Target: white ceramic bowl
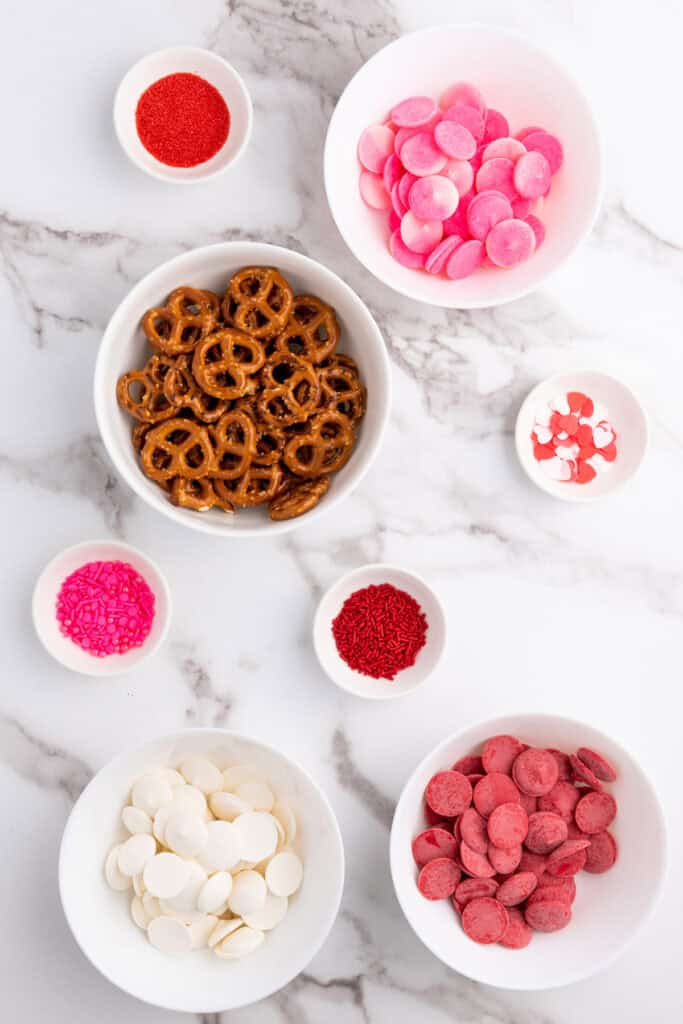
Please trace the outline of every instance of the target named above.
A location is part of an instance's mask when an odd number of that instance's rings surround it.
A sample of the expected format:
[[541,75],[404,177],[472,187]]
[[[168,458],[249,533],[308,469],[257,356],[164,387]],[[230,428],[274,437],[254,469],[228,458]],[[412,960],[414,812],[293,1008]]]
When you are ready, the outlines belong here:
[[[364,303],[337,275],[311,259],[284,248],[253,242],[227,242],[190,251],[163,264],[140,281],[125,298],[112,317],[102,339],[95,372],[94,389],[95,411],[102,440],[117,470],[136,493],[152,507],[177,523],[218,536],[259,536],[279,534],[310,524],[317,516],[338,504],[361,481],[378,451],[390,411],[391,385],[389,362],[381,333]],[[116,382],[121,373],[142,366],[152,352],[139,326],[144,311],[163,302],[168,294],[181,284],[191,284],[223,293],[232,274],[246,265],[271,265],[280,268],[296,291],[315,294],[335,308],[341,328],[339,350],[354,356],[368,392],[367,412],[358,429],[358,440],[348,464],[334,476],[328,492],[316,508],[300,518],[278,522],[271,521],[264,507],[238,510],[233,516],[214,510],[202,513],[171,505],[160,488],[143,475],[131,443],[132,419],[117,405]]]
[[[171,597],[168,585],[159,567],[140,551],[122,542],[103,540],[84,542],[65,549],[53,558],[43,570],[34,589],[32,604],[33,622],[39,638],[46,650],[58,661],[67,668],[85,675],[96,677],[115,676],[128,672],[149,658],[162,644],[167,634],[171,616]],[[115,561],[127,562],[145,579],[155,596],[155,614],[150,632],[142,645],[123,654],[100,658],[90,655],[60,632],[56,614],[57,597],[61,586],[67,576],[86,563],[93,561]]]
[[[603,186],[602,159],[597,127],[590,107],[573,77],[552,57],[521,36],[499,28],[480,25],[443,25],[404,35],[375,54],[352,78],[339,100],[329,124],[324,157],[325,185],[331,212],[344,239],[359,260],[380,280],[407,297],[442,307],[467,308],[493,306],[519,297],[534,289],[563,262],[589,232],[597,215]],[[360,197],[358,186],[359,168],[356,152],[358,140],[365,126],[384,121],[393,105],[410,95],[428,95],[437,100],[446,87],[458,80],[470,80],[482,90],[488,105],[506,115],[513,134],[530,125],[541,126],[561,139],[565,153],[564,165],[554,178],[550,195],[544,202],[541,217],[548,231],[545,242],[529,261],[509,270],[479,268],[471,277],[456,282],[402,266],[393,259],[388,248],[388,214],[371,211]]]
[[[443,653],[446,637],[446,624],[444,610],[438,597],[431,587],[419,576],[402,568],[387,564],[368,564],[345,575],[332,585],[320,600],[314,620],[313,629],[314,647],[321,666],[331,680],[339,687],[357,696],[374,700],[384,700],[402,696],[412,692],[424,683],[435,669]],[[414,665],[398,673],[394,680],[376,679],[362,674],[350,668],[339,655],[332,632],[332,624],[347,598],[358,589],[383,583],[389,583],[411,595],[420,605],[426,616],[428,624],[426,643],[418,654]]]
[[[223,172],[235,163],[246,147],[251,135],[253,118],[252,103],[242,78],[229,63],[214,53],[197,47],[173,47],[147,55],[135,64],[122,79],[115,97],[113,114],[116,133],[122,148],[134,164],[153,177],[175,184],[193,184],[207,180]],[[203,78],[216,88],[227,104],[230,115],[230,127],[228,137],[219,151],[207,161],[192,167],[172,167],[157,160],[141,143],[136,126],[136,108],[141,95],[151,85],[159,79],[175,73],[193,73]]]
[[[59,857],[59,890],[67,921],[83,953],[108,980],[140,1000],[173,1010],[197,1013],[216,1013],[249,1004],[265,997],[285,985],[307,966],[326,938],[336,918],[343,889],[344,853],[340,831],[332,808],[321,790],[301,767],[275,749],[252,738],[219,729],[189,729],[155,740],[136,750],[119,755],[99,771],[80,796],[66,824]],[[167,957],[156,950],[130,918],[130,893],[113,892],[104,880],[103,864],[110,847],[125,836],[119,816],[135,779],[146,771],[176,765],[189,753],[212,757],[220,767],[241,763],[253,766],[291,806],[299,824],[295,846],[304,863],[304,881],[285,918],[256,952],[241,960],[225,961],[204,950],[179,958]]]
[[[564,373],[542,381],[526,397],[518,413],[515,430],[515,446],[520,463],[530,479],[549,495],[571,502],[591,502],[616,491],[634,475],[642,462],[648,443],[648,426],[645,411],[633,391],[614,377],[596,371],[584,370]],[[587,484],[557,481],[550,479],[534,456],[531,435],[537,411],[554,398],[569,391],[576,391],[586,394],[606,407],[610,421],[617,434],[617,457],[606,472],[600,473]]]
[[[504,988],[530,990],[553,988],[589,977],[608,965],[622,952],[654,910],[666,870],[666,828],[655,790],[636,761],[617,742],[588,725],[556,715],[521,714],[479,723],[442,741],[414,770],[403,790],[395,812],[390,841],[391,873],[398,899],[408,921],[422,942],[446,965],[476,981]],[[564,930],[550,934],[535,933],[529,947],[514,952],[497,945],[481,946],[465,936],[450,901],[429,902],[419,893],[416,883],[417,870],[411,854],[411,839],[425,827],[422,794],[433,773],[449,767],[462,755],[479,751],[485,738],[509,732],[530,744],[573,752],[582,744],[602,752],[619,772],[617,781],[607,787],[618,802],[618,815],[610,829],[619,844],[619,857],[610,871],[599,875],[579,873],[572,921]]]

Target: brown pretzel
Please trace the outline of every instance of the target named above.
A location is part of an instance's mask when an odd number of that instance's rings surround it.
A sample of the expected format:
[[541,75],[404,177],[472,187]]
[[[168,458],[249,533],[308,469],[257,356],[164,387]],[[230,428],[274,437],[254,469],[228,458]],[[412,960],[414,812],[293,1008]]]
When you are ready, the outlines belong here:
[[300,355],[315,365],[330,357],[334,353],[339,337],[339,326],[333,309],[319,299],[313,296],[302,295],[294,298],[289,322],[282,333],[276,339],[274,345],[275,350]]
[[303,422],[313,413],[319,401],[320,391],[317,371],[308,360],[285,353],[276,352],[264,365],[260,379],[263,389],[256,399],[256,406],[259,417],[267,424],[282,427]]
[[131,433],[133,447],[136,453],[140,454],[144,445],[144,440],[146,435],[151,428],[151,424],[139,421],[135,423]]
[[260,418],[256,409],[254,396],[250,395],[237,400],[235,407],[249,416],[255,425],[256,437],[256,450],[252,461],[259,465],[271,465],[281,461],[282,455],[287,438],[287,432],[282,428],[267,425]]
[[225,328],[214,333],[200,342],[193,353],[192,370],[195,379],[202,390],[216,397],[229,400],[241,397],[249,390],[249,378],[264,366],[265,357],[262,347],[259,342],[242,332],[233,328]]
[[190,420],[176,417],[150,430],[146,436],[141,458],[144,471],[149,478],[155,480],[168,480],[177,475],[189,479],[198,479],[207,475],[214,465],[214,455],[206,428]]
[[234,480],[244,475],[249,468],[256,453],[256,428],[252,419],[245,411],[232,410],[225,413],[221,418],[210,430],[210,435],[214,445],[214,466],[210,474],[213,479]]
[[272,520],[280,521],[298,517],[311,510],[321,499],[330,487],[330,476],[322,476],[314,479],[300,480],[288,483],[269,504],[269,515]]
[[334,410],[327,410],[315,415],[309,422],[306,431],[291,438],[284,448],[284,463],[290,471],[298,476],[313,479],[323,474],[335,472],[344,466],[351,454],[355,441],[355,436],[347,418]]
[[280,487],[282,471],[279,465],[265,466],[259,466],[252,464],[243,476],[235,480],[222,480],[218,479],[214,481],[214,490],[220,499],[240,507],[247,507],[268,502],[275,497]]
[[367,392],[361,382],[357,366],[352,358],[344,355],[338,354],[318,368],[321,391],[320,405],[324,408],[332,409],[343,414],[352,423],[363,417],[365,412]]
[[170,490],[170,501],[175,505],[192,509],[198,511],[207,511],[216,505],[216,498],[211,481],[205,477],[191,480],[183,477],[176,477],[172,482]]
[[210,292],[184,286],[174,290],[169,297],[165,306],[148,310],[142,320],[142,328],[153,348],[160,352],[173,356],[192,351],[201,339],[210,333],[216,325],[220,309],[218,297]]
[[169,402],[177,409],[188,409],[201,421],[207,423],[216,422],[227,410],[230,404],[224,399],[220,399],[203,391],[196,382],[192,373],[190,355],[180,355],[176,360],[164,379],[164,393]]
[[125,409],[137,420],[148,423],[158,423],[175,415],[175,411],[166,398],[160,385],[145,371],[134,371],[122,375],[117,382],[117,399],[121,407]]
[[247,267],[239,271],[232,277],[222,303],[223,316],[227,322],[259,339],[270,339],[282,331],[289,317],[292,306],[293,294],[291,287],[285,279],[275,268],[265,267]]

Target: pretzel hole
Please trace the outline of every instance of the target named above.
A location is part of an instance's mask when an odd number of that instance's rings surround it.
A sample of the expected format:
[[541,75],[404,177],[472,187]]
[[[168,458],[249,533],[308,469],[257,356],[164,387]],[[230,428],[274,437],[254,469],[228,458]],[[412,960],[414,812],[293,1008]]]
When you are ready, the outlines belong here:
[[284,294],[279,284],[273,283],[267,295],[266,300],[267,303],[274,312],[279,312],[282,310],[284,303]]
[[183,344],[194,344],[198,342],[202,336],[202,328],[197,325],[186,325],[181,328],[180,337]]
[[129,399],[133,404],[138,405],[142,404],[150,389],[148,384],[145,381],[138,379],[127,380],[126,387],[126,391]]
[[159,339],[165,340],[170,337],[175,322],[168,316],[162,314],[153,318],[151,323],[152,331]]
[[214,375],[214,380],[216,385],[222,388],[232,388],[238,386],[238,381],[228,370],[222,370]]
[[151,454],[151,465],[157,470],[165,471],[171,464],[172,460],[172,456],[166,449],[155,447]]
[[247,365],[255,363],[258,358],[258,354],[252,349],[239,344],[236,344],[233,348],[233,356],[236,361],[241,364]]
[[186,451],[185,460],[192,469],[201,467],[206,461],[206,454],[204,449],[201,444],[197,443]]
[[307,343],[305,338],[301,335],[289,335],[284,342],[287,349],[292,355],[299,356],[304,354],[307,350]]

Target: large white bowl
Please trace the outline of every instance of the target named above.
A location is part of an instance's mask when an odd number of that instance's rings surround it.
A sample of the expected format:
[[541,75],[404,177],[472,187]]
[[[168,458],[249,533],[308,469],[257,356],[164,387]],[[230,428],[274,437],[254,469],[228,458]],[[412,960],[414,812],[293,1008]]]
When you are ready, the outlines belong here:
[[[143,1001],[169,1009],[197,1013],[214,1013],[242,1006],[266,997],[286,984],[305,968],[327,937],[338,912],[344,881],[344,853],[340,831],[333,811],[324,794],[301,767],[270,746],[247,737],[219,729],[189,729],[155,740],[132,752],[121,754],[99,771],[80,796],[66,824],[59,857],[59,888],[65,915],[76,940],[86,957],[110,982]],[[180,958],[165,956],[149,944],[144,933],[132,921],[129,907],[130,893],[114,892],[105,882],[102,865],[111,846],[125,836],[119,817],[134,781],[147,770],[176,765],[188,754],[210,755],[221,768],[239,762],[253,766],[291,806],[298,823],[296,847],[304,863],[304,881],[285,919],[256,952],[242,960],[225,961],[202,949]]]
[[[389,363],[381,333],[365,304],[339,276],[313,260],[285,248],[254,242],[227,242],[196,249],[172,259],[151,272],[132,289],[112,316],[101,342],[94,378],[95,413],[103,442],[118,472],[137,494],[152,507],[174,521],[194,529],[220,536],[259,536],[283,533],[311,523],[317,516],[338,504],[361,481],[378,451],[390,410],[391,386]],[[335,308],[342,332],[338,349],[354,357],[368,391],[367,412],[359,426],[357,444],[347,465],[333,477],[329,491],[315,508],[300,518],[277,522],[270,521],[265,507],[238,510],[233,516],[214,510],[202,513],[172,505],[159,487],[143,475],[131,443],[132,418],[117,405],[116,381],[123,372],[142,367],[151,353],[139,324],[146,309],[162,304],[173,289],[185,283],[223,293],[232,274],[246,265],[271,265],[280,269],[296,291],[315,294]]]
[[[442,307],[465,308],[493,306],[519,297],[534,289],[567,258],[592,227],[599,207],[603,184],[602,160],[597,125],[587,101],[573,77],[552,57],[516,33],[481,25],[443,25],[404,35],[375,54],[352,78],[339,100],[329,124],[324,157],[325,185],[331,212],[346,243],[368,270],[390,287],[411,298]],[[551,194],[544,202],[541,217],[548,231],[544,243],[529,261],[509,270],[479,268],[470,278],[456,282],[397,264],[388,250],[388,214],[370,211],[361,198],[358,187],[359,167],[356,154],[358,139],[365,126],[384,121],[393,105],[409,95],[429,95],[437,100],[446,87],[458,80],[470,80],[481,89],[489,106],[506,114],[513,134],[527,126],[540,126],[561,138],[565,154],[564,164],[553,180]]]
[[[586,978],[607,966],[624,950],[654,909],[663,882],[666,862],[666,830],[661,808],[652,785],[634,758],[612,739],[588,725],[564,717],[539,714],[523,714],[482,722],[444,740],[419,764],[406,783],[396,809],[392,826],[390,855],[392,879],[403,912],[419,938],[443,963],[476,981],[508,989],[535,990],[557,987]],[[465,936],[450,901],[429,902],[419,893],[416,883],[417,870],[411,853],[411,839],[424,828],[423,796],[426,783],[436,771],[448,768],[462,755],[479,751],[484,739],[501,733],[511,733],[530,744],[573,752],[582,744],[602,752],[618,771],[617,782],[607,787],[618,802],[618,814],[611,828],[619,847],[619,857],[611,870],[598,876],[582,872],[577,877],[577,894],[569,927],[551,934],[535,933],[527,949],[512,951],[498,945],[481,946]]]

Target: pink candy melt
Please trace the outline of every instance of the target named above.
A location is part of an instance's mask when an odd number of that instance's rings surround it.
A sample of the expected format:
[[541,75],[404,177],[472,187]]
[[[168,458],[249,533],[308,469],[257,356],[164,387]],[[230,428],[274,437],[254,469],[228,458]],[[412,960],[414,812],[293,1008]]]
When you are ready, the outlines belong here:
[[388,247],[395,260],[404,266],[455,281],[474,273],[480,265],[490,271],[510,269],[532,257],[545,238],[546,230],[538,215],[551,187],[552,178],[561,168],[564,156],[561,141],[540,126],[511,127],[503,112],[489,108],[480,90],[471,82],[459,81],[445,88],[438,101],[428,96],[410,96],[394,105],[382,124],[369,125],[357,143],[360,167],[359,190],[367,206],[380,213],[388,227]]
[[85,564],[68,576],[62,584],[57,599],[56,615],[61,633],[94,657],[105,657],[115,654],[123,654],[132,648],[141,646],[150,632],[155,612],[155,596],[146,582],[129,563],[96,561]]

